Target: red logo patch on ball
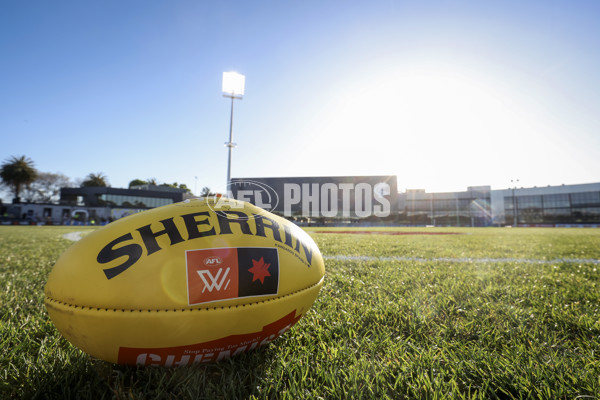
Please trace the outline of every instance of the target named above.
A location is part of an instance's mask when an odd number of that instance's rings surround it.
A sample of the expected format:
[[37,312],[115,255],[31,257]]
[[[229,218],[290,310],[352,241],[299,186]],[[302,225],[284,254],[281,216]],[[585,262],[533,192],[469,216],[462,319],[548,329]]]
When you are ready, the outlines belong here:
[[238,248],[219,248],[190,250],[186,251],[188,298],[189,305],[220,301],[242,297],[248,297],[274,295],[278,294],[279,280],[279,260],[277,248],[247,247]]
[[292,327],[300,319],[301,315],[296,316],[296,310],[263,327],[261,331],[244,334],[232,335],[208,342],[184,346],[161,348],[139,348],[119,347],[118,363],[129,365],[178,366],[183,366],[203,362],[218,361],[231,356],[246,352],[269,343]]

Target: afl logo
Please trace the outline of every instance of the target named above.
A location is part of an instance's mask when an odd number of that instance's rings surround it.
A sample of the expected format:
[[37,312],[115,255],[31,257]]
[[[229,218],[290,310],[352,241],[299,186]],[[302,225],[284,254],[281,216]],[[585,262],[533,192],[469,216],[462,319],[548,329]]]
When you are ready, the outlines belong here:
[[[234,180],[227,184],[226,195],[216,194],[212,197],[213,201],[208,203],[209,207],[221,217],[226,218],[235,218],[237,221],[242,220],[253,219],[270,211],[275,210],[279,203],[279,196],[276,190],[264,183],[256,181],[244,179]],[[228,214],[227,211],[244,208],[243,202],[248,202],[262,209],[253,212],[257,213],[249,216],[243,216],[238,214],[233,217]]]
[[214,266],[219,265],[222,263],[222,259],[220,257],[216,256],[211,256],[204,259],[203,264],[207,266]]

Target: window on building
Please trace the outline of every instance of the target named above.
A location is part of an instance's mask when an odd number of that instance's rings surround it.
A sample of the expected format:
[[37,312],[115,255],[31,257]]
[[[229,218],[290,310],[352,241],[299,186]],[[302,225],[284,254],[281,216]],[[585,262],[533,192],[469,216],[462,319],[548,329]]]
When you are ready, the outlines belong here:
[[544,208],[555,208],[570,207],[569,194],[550,194],[548,195],[543,195],[542,198]]
[[505,210],[512,210],[514,207],[514,203],[516,200],[517,199],[512,196],[505,196],[504,199],[504,206]]
[[600,222],[600,207],[586,207],[580,209],[583,222],[592,223],[596,223]]
[[573,207],[580,206],[587,206],[600,205],[600,192],[583,192],[579,193],[571,193],[571,203]]
[[101,194],[98,201],[103,204],[120,207],[135,208],[153,208],[162,206],[172,204],[173,200],[169,198],[156,198],[140,196],[134,196],[110,194]]
[[538,195],[529,195],[527,196],[519,196],[516,198],[517,204],[518,209],[542,209],[542,196]]

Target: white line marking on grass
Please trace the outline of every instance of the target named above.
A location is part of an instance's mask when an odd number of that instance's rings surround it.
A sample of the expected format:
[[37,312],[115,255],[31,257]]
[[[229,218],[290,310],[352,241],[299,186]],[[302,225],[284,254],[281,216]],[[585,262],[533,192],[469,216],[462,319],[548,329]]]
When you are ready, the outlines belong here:
[[431,258],[410,257],[396,256],[381,257],[373,256],[360,256],[338,255],[332,255],[330,256],[324,256],[324,260],[369,261],[402,261],[425,262],[432,262],[436,261],[465,263],[466,262],[491,263],[518,263],[541,264],[555,264],[559,263],[582,264],[600,264],[600,259],[590,259],[568,258],[548,260],[517,258],[451,258],[447,257]]
[[75,242],[80,240],[85,232],[79,231],[77,232],[71,232],[67,233],[62,236],[63,238]]

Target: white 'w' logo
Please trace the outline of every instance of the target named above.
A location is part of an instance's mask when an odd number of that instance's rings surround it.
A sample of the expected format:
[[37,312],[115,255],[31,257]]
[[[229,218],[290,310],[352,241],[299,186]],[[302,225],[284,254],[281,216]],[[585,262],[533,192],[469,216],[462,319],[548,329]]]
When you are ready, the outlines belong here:
[[[224,283],[230,270],[230,267],[228,267],[222,277],[221,276],[222,271],[223,273],[223,268],[220,267],[215,277],[212,275],[211,271],[207,270],[201,270],[197,271],[197,272],[205,285],[202,293],[207,289],[211,292],[216,288],[217,292],[221,290]],[[230,282],[230,278],[226,284],[224,290],[226,290]]]

